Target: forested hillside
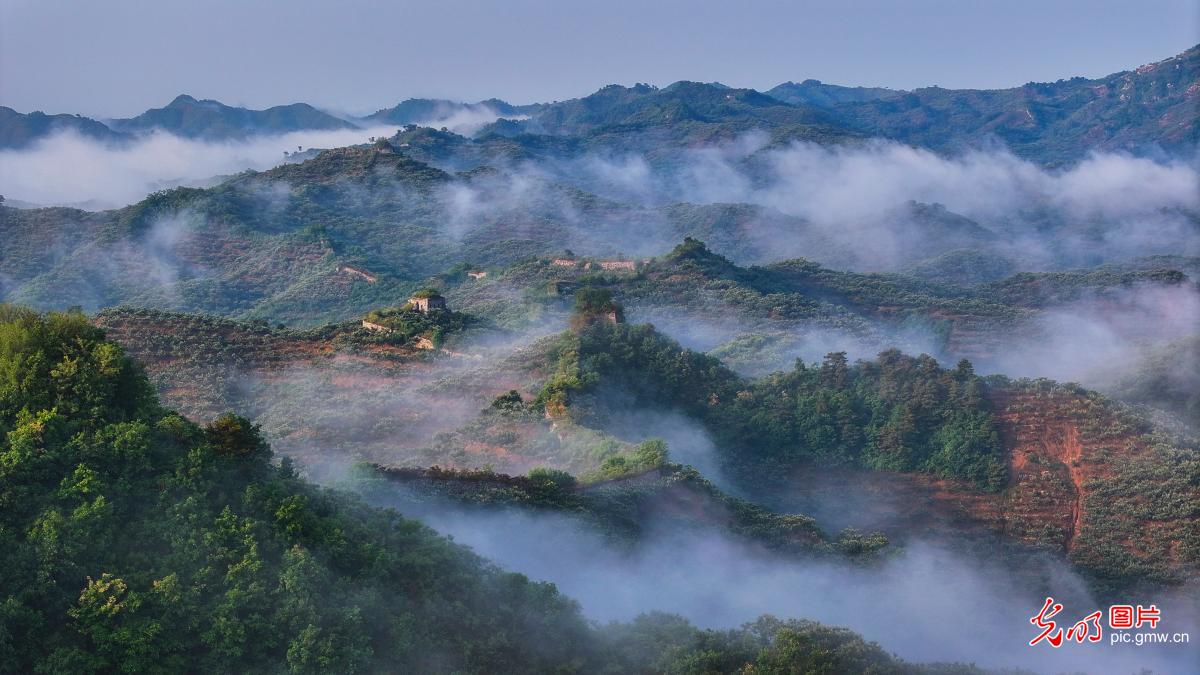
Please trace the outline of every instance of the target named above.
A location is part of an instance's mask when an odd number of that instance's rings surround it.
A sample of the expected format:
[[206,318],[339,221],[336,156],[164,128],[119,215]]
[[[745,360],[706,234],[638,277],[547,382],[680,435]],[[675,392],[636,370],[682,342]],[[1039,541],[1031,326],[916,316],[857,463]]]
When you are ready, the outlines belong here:
[[[699,462],[708,475],[720,474],[739,491],[787,512],[803,489],[791,477],[819,467],[824,471],[866,470],[896,477],[896,488],[925,493],[980,531],[991,531],[1014,543],[1054,550],[1090,573],[1099,588],[1118,588],[1152,579],[1171,584],[1192,577],[1200,564],[1193,480],[1198,469],[1195,441],[1077,386],[979,377],[966,359],[947,370],[929,356],[911,357],[892,349],[856,362],[838,352],[755,378],[742,377],[713,356],[686,349],[650,326],[603,321],[616,306],[605,289],[584,289],[570,331],[529,342],[502,340],[492,348],[463,341],[464,353],[438,353],[387,346],[344,327],[297,333],[182,316],[110,312],[99,320],[144,360],[167,399],[203,420],[230,406],[259,418],[279,445],[312,469],[363,459],[387,467],[413,469],[427,467],[518,474],[549,467],[585,484],[639,475],[669,462]],[[1112,504],[1137,503],[1148,490],[1163,495],[1154,518],[1181,544],[1166,555],[1156,554],[1155,534],[1123,524]],[[647,449],[645,438],[680,426],[701,428],[714,445],[711,456],[695,455],[695,431],[660,452]],[[599,518],[601,528],[628,528],[629,517]],[[476,485],[478,478],[451,473],[438,480]],[[898,523],[888,535],[904,535],[909,527]]]
[[700,631],[666,615],[646,616],[631,624],[593,628],[553,586],[500,570],[395,512],[371,508],[351,497],[314,487],[297,476],[290,462],[272,463],[270,450],[251,421],[227,414],[201,427],[161,407],[140,370],[80,314],[41,315],[5,306],[0,309],[0,429],[6,438],[0,456],[2,585],[0,664],[8,672],[176,672],[186,670],[257,672],[378,672],[399,670],[429,672],[672,672],[678,669],[732,672],[755,663],[756,672],[786,672],[793,667],[902,673],[916,670],[846,631],[767,618],[736,632]]

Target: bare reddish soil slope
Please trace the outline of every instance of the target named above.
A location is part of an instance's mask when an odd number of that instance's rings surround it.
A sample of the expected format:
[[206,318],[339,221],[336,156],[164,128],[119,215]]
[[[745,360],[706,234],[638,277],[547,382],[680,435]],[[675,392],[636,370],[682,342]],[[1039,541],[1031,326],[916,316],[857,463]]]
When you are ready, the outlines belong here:
[[1166,438],[1110,401],[1093,393],[1047,382],[1024,382],[993,388],[989,396],[1008,455],[1009,486],[1001,493],[985,493],[966,483],[924,475],[805,467],[794,474],[786,507],[813,514],[828,527],[852,526],[883,531],[899,541],[930,536],[967,540],[986,531],[1018,543],[1059,553],[1096,577],[1117,584],[1139,577],[1158,582],[1180,582],[1200,575],[1200,453],[1185,440]]
[[1149,425],[1096,394],[1034,383],[1000,390],[992,398],[1009,456],[1011,483],[1004,496],[1006,532],[1025,541],[1063,549],[1072,561],[1086,568],[1123,576],[1139,570],[1153,579],[1182,579],[1196,576],[1200,563],[1200,462],[1195,448],[1182,439],[1171,439],[1155,432]]

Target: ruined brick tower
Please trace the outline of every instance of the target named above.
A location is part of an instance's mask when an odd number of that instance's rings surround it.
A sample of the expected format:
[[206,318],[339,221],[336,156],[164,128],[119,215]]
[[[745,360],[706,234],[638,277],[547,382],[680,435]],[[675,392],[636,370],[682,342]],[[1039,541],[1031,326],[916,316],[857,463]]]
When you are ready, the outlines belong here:
[[409,298],[408,302],[414,310],[423,313],[427,313],[431,310],[444,310],[448,308],[444,297],[436,293],[428,293],[418,292]]

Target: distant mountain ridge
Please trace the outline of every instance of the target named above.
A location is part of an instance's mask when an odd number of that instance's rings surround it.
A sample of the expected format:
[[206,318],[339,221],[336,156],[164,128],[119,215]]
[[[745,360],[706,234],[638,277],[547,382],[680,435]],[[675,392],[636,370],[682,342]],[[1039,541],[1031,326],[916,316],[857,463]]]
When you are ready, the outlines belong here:
[[821,110],[809,106],[793,105],[751,89],[736,89],[717,84],[681,81],[662,88],[640,83],[632,87],[609,85],[588,96],[542,107],[523,125],[528,131],[556,134],[573,134],[590,132],[609,127],[647,128],[691,122],[712,123],[751,123],[771,128],[786,124],[833,125],[835,121]]
[[474,137],[590,136],[606,147],[636,148],[638,137],[692,144],[757,129],[770,133],[776,142],[803,140],[824,143],[853,138],[882,137],[947,153],[1002,142],[1016,155],[1047,165],[1076,160],[1095,150],[1184,155],[1200,143],[1200,45],[1168,59],[1097,79],[1077,78],[996,90],[925,88],[908,91],[874,87],[844,87],[810,79],[780,84],[765,93],[721,84],[681,81],[665,87],[608,85],[585,97],[518,106],[496,98],[469,104],[439,99],[412,98],[361,118],[342,119],[302,102],[255,111],[182,95],[164,107],[107,123],[75,115],[24,114],[0,107],[0,149],[19,149],[65,128],[107,142],[128,140],[133,134],[160,128],[191,139],[228,140],[294,131],[347,129],[382,124],[432,124],[461,115],[484,121],[490,113],[502,118],[481,128]]
[[457,113],[493,113],[503,116],[520,116],[538,108],[539,104],[515,106],[505,101],[493,98],[475,103],[463,103],[442,99],[413,98],[405,100],[392,107],[379,110],[361,119],[365,122],[393,124],[408,124],[432,121],[441,118],[445,118]]
[[798,84],[789,81],[766,91],[767,95],[790,104],[805,105],[827,108],[846,103],[857,103],[898,97],[904,94],[903,90],[873,87],[850,87],[826,84],[817,79],[807,79]]
[[827,105],[840,124],[863,133],[886,137],[940,151],[954,151],[997,138],[1019,156],[1044,163],[1071,161],[1096,150],[1142,152],[1160,149],[1180,155],[1200,144],[1200,46],[1195,46],[1174,57],[1096,79],[1076,77],[1051,83],[1029,83],[1017,88],[990,90],[959,90],[930,87],[911,91],[857,90],[826,86],[781,85],[770,92],[791,101],[802,100],[811,105]]
[[306,103],[297,103],[258,110],[229,106],[214,100],[199,100],[182,93],[164,107],[152,109],[134,117],[109,120],[105,122],[79,115],[61,114],[47,115],[39,111],[23,114],[6,107],[0,107],[0,150],[25,148],[37,141],[63,131],[71,130],[83,136],[108,143],[123,143],[134,139],[139,134],[160,129],[182,137],[207,140],[240,140],[257,135],[274,135],[296,131],[353,129],[360,128],[356,124],[321,111]]
[[93,119],[77,115],[63,114],[48,115],[40,111],[24,114],[7,107],[0,106],[0,149],[18,149],[23,148],[44,137],[66,131],[73,131],[79,135],[107,142],[126,140],[127,135],[114,131],[102,123]]
[[112,127],[118,130],[136,132],[160,128],[188,138],[225,139],[238,138],[261,133],[283,133],[301,130],[322,130],[355,129],[357,125],[325,113],[305,103],[276,106],[263,110],[254,110],[226,105],[214,100],[199,100],[187,95],[180,95],[165,107],[149,110],[133,118],[112,120]]

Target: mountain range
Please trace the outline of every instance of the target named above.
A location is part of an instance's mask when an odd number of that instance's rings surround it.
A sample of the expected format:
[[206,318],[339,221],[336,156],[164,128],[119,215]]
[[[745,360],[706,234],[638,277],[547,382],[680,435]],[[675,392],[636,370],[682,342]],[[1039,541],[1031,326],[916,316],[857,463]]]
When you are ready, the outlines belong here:
[[149,110],[133,118],[111,120],[111,127],[119,131],[134,133],[160,129],[189,138],[222,139],[237,139],[256,134],[277,134],[301,130],[325,130],[355,128],[354,124],[320,111],[304,102],[258,110],[227,106],[214,100],[198,100],[182,94],[165,107]]
[[66,129],[104,142],[122,142],[154,128],[203,140],[231,140],[303,130],[347,129],[380,125],[434,124],[458,114],[502,119],[475,132],[477,137],[499,134],[507,137],[590,135],[605,137],[641,132],[657,126],[667,128],[683,142],[699,142],[737,133],[751,127],[770,132],[776,141],[882,137],[950,153],[1000,142],[1019,156],[1050,165],[1079,159],[1095,149],[1187,155],[1200,139],[1195,111],[1200,88],[1200,47],[1194,47],[1174,57],[1094,80],[1080,77],[999,90],[924,88],[909,91],[825,84],[812,79],[781,84],[762,93],[713,83],[679,82],[666,87],[609,85],[584,98],[516,106],[495,98],[470,104],[434,99],[411,99],[361,118],[335,116],[303,103],[253,110],[181,95],[167,105],[130,118],[101,121],[75,115],[24,114],[0,106],[0,149],[19,149]]
[[[156,129],[238,153],[261,144],[271,159],[194,182],[138,183],[118,208],[95,210],[0,201],[0,672],[169,672],[954,673],[1191,671],[1187,649],[1076,644],[1030,651],[1030,618],[1051,594],[1075,620],[1086,610],[1134,601],[1161,607],[1163,636],[1200,626],[1200,182],[1195,164],[1198,47],[1177,57],[1110,76],[986,91],[842,87],[805,79],[763,92],[716,83],[610,85],[579,99],[526,105],[411,99],[361,118],[343,118],[302,103],[256,111],[186,96],[127,120],[0,111],[7,162],[63,130],[125,150]],[[252,140],[317,129],[353,144],[287,154]],[[33,182],[80,181],[76,143],[31,165]],[[124,162],[155,164],[153,154],[122,153]]]

